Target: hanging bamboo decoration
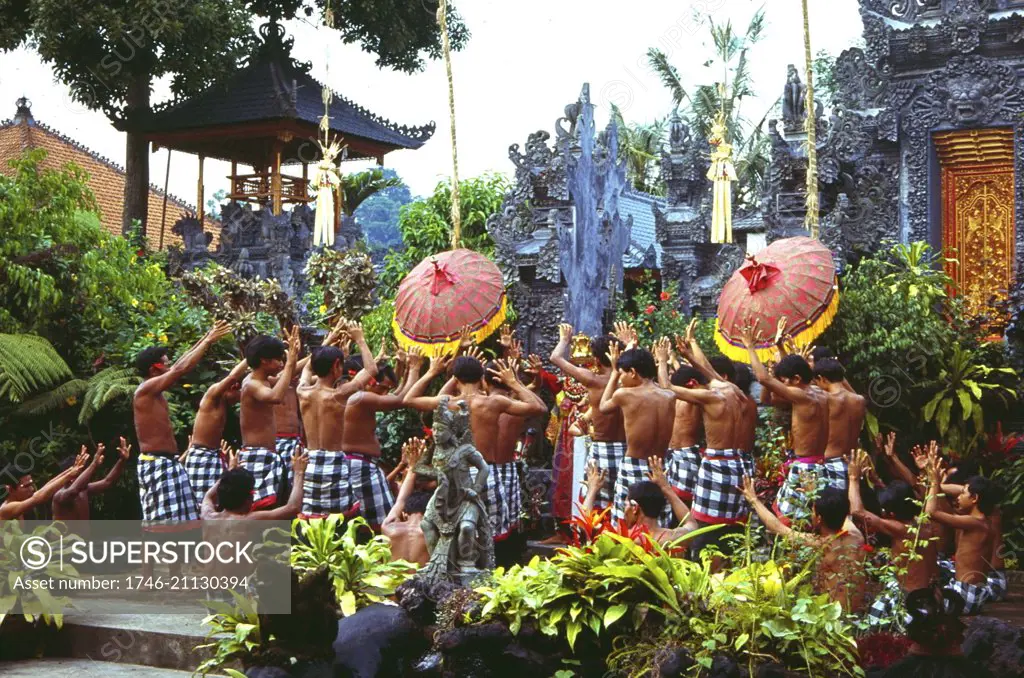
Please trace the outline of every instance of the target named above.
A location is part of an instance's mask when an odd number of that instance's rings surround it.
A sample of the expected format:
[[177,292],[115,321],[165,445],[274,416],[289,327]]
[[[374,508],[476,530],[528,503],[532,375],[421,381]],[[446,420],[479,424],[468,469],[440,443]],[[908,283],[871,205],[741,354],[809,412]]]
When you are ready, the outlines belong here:
[[[334,196],[341,183],[340,173],[336,162],[342,151],[341,141],[329,139],[330,122],[329,117],[329,109],[333,94],[326,83],[329,79],[325,77],[325,84],[322,91],[322,98],[325,108],[319,127],[321,137],[318,142],[322,157],[315,169],[312,184],[316,192],[316,206],[313,239],[313,246],[332,247],[335,241],[336,215]],[[333,14],[328,6],[325,15],[325,23],[329,28],[333,28]]]
[[737,178],[732,158],[732,146],[728,141],[729,137],[724,106],[724,100],[726,88],[724,83],[719,85],[719,90],[722,107],[712,126],[709,141],[712,148],[711,163],[707,176],[713,183],[713,196],[711,238],[711,243],[732,243],[732,184]]
[[461,242],[461,204],[459,187],[455,105],[450,43],[447,25],[447,0],[440,0],[436,16],[441,35],[443,55],[447,74],[451,146],[453,167],[452,184],[451,216],[453,228],[452,237],[452,249],[459,249]]
[[806,84],[806,115],[805,126],[807,137],[806,209],[805,226],[812,238],[819,238],[819,191],[816,142],[816,121],[814,95],[812,54],[810,38],[808,0],[802,0],[805,56]]

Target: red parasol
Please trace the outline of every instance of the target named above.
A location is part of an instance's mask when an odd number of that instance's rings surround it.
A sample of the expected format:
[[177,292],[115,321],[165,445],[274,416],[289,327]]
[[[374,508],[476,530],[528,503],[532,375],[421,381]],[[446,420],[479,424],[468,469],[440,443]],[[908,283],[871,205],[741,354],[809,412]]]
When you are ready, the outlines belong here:
[[481,342],[506,320],[506,300],[502,275],[495,264],[479,253],[464,249],[458,249],[431,256],[418,264],[400,283],[395,303],[395,313],[392,325],[396,339],[403,348],[418,346],[428,357],[455,351],[458,347],[461,329],[468,324],[477,343]]
[[798,346],[806,345],[818,337],[830,324],[838,308],[839,298],[834,265],[830,251],[815,238],[795,237],[774,242],[740,267],[732,276],[723,289],[719,302],[715,336],[717,344],[724,354],[733,359],[748,362],[749,355],[740,338],[744,325],[751,321],[764,340],[755,347],[761,360],[773,359],[775,353],[774,338],[778,321],[785,316],[787,322],[786,331]]

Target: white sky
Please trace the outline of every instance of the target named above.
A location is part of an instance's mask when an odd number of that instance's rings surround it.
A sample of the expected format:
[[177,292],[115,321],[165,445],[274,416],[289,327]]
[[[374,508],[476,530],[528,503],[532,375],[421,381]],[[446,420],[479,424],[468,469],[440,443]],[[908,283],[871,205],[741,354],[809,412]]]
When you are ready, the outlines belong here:
[[[628,121],[646,122],[665,115],[672,105],[667,91],[646,67],[646,50],[653,45],[664,49],[688,86],[716,81],[717,74],[702,66],[711,54],[707,27],[693,22],[692,8],[711,14],[717,22],[730,18],[741,32],[761,0],[459,0],[455,3],[472,33],[468,46],[453,58],[461,177],[470,177],[489,170],[512,173],[506,150],[540,128],[550,133],[565,104],[575,101],[584,82],[589,82],[600,125],[607,121],[608,102],[618,103]],[[433,138],[417,151],[397,151],[385,157],[386,166],[395,168],[416,194],[428,194],[439,179],[451,173],[446,86],[443,63],[430,62],[424,72],[409,75],[376,69],[373,58],[355,46],[341,45],[328,30],[293,21],[286,27],[296,38],[295,57],[313,63],[313,75],[353,101],[400,124],[419,125],[435,120],[439,127]],[[101,113],[88,111],[71,100],[67,88],[55,81],[51,69],[31,50],[0,54],[0,120],[14,115],[15,100],[23,94],[31,100],[35,118],[123,165],[124,138]],[[754,88],[761,96],[745,105],[748,117],[759,119],[782,92],[787,63],[803,64],[801,0],[765,0],[767,21],[764,37],[751,53]],[[860,37],[862,29],[857,0],[811,0],[812,49],[838,53]],[[196,200],[197,158],[174,152],[169,191],[191,203]],[[206,197],[227,186],[228,164],[206,161]],[[167,150],[151,155],[151,183],[163,186]],[[152,102],[159,103],[170,97],[166,87],[157,87]],[[434,11],[436,0],[407,0],[424,3],[425,11]],[[361,164],[347,164],[354,172]]]

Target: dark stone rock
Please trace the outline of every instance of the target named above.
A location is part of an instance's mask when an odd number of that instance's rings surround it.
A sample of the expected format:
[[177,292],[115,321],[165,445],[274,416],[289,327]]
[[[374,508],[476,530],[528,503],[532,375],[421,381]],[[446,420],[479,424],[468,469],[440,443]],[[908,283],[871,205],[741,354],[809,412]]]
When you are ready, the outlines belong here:
[[962,645],[965,656],[984,666],[994,675],[1007,678],[1014,678],[1024,676],[1024,629],[997,619],[988,617],[977,617],[971,619]]
[[335,658],[334,662],[335,676],[351,675],[355,678],[372,678],[376,676],[402,676],[406,666],[411,664],[427,647],[420,628],[402,607],[382,604],[374,604],[360,610],[355,614],[339,621],[337,637],[334,642]]

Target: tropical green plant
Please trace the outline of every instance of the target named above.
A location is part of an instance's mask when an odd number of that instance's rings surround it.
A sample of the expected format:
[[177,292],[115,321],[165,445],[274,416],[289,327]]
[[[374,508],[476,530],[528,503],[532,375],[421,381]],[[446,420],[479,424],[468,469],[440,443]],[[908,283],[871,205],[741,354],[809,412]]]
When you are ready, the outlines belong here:
[[[399,227],[404,249],[391,252],[385,257],[385,265],[380,277],[380,296],[385,299],[393,297],[401,280],[421,261],[431,255],[451,249],[452,239],[451,208],[451,182],[444,181],[437,184],[431,196],[419,199],[403,207],[400,214]],[[500,174],[488,173],[481,176],[460,181],[461,247],[490,255],[493,249],[493,241],[485,229],[487,218],[499,210],[505,194],[511,188],[508,179]]]
[[382,170],[386,178],[392,178],[398,181],[398,186],[383,189],[363,201],[353,214],[364,233],[367,245],[371,251],[380,251],[385,252],[401,245],[401,236],[398,228],[398,224],[401,207],[412,202],[413,198],[408,186],[400,179],[395,171],[387,168]]
[[130,399],[133,395],[141,380],[134,370],[127,368],[107,367],[88,379],[72,379],[51,390],[35,395],[20,405],[16,410],[16,414],[28,416],[39,416],[63,408],[80,404],[78,423],[84,425],[106,406],[116,401]]
[[202,624],[209,627],[206,637],[210,642],[197,646],[195,650],[206,650],[213,649],[213,656],[203,661],[194,672],[204,676],[215,671],[225,671],[224,665],[233,662],[247,664],[266,639],[261,638],[260,625],[255,602],[232,590],[233,603],[224,601],[204,601],[203,604],[213,612],[202,620]]
[[[690,318],[679,312],[678,284],[674,282],[668,284],[664,290],[660,290],[660,282],[649,273],[645,272],[637,285],[628,296],[618,298],[616,320],[628,323],[636,330],[641,346],[649,347],[659,337],[685,334]],[[716,351],[713,342],[709,345],[703,345],[707,350]]]
[[[770,110],[755,124],[739,113],[743,100],[754,95],[750,71],[749,50],[760,41],[765,23],[764,10],[757,10],[742,35],[735,30],[731,20],[719,24],[709,17],[707,21],[716,56],[706,62],[712,82],[697,85],[690,93],[678,70],[660,48],[650,48],[647,54],[649,65],[669,90],[677,107],[688,101],[684,116],[696,139],[708,139],[713,121],[724,112],[728,133],[728,141],[732,144],[737,175],[736,203],[739,208],[756,207],[760,200],[762,184],[770,161],[770,144],[762,129]],[[721,83],[723,76],[729,81],[726,87]]]
[[383,169],[373,169],[366,171],[344,175],[341,181],[341,190],[343,195],[342,210],[347,216],[352,216],[364,201],[381,191],[405,185],[397,176],[386,176]]
[[309,309],[315,323],[329,325],[339,316],[355,319],[361,318],[375,309],[373,292],[376,285],[376,276],[372,261],[363,247],[357,247],[343,252],[325,248],[311,254],[306,265],[305,272],[311,288],[307,303],[314,298],[321,301],[321,306]]
[[69,379],[73,376],[70,368],[47,340],[38,336],[26,334],[0,334],[0,400],[16,403],[23,401],[32,394],[60,383]]
[[996,397],[1005,405],[1017,398],[1015,390],[995,379],[1000,375],[1008,375],[1014,384],[1017,374],[1011,367],[994,368],[980,363],[975,352],[954,342],[951,352],[936,379],[927,381],[921,385],[923,389],[938,388],[938,392],[924,405],[923,416],[925,421],[935,423],[942,441],[949,448],[961,454],[974,450],[985,431],[984,400],[986,394]]
[[291,554],[291,567],[300,572],[314,571],[322,566],[327,566],[332,577],[338,602],[344,615],[349,616],[367,605],[386,601],[395,591],[417,568],[414,564],[400,560],[392,560],[389,540],[379,534],[364,543],[359,543],[359,532],[369,532],[369,526],[362,517],[350,519],[342,530],[345,518],[337,513],[324,519],[293,520],[291,534],[294,545]]
[[620,158],[625,158],[627,179],[635,190],[654,195],[665,196],[666,188],[660,174],[660,159],[666,131],[666,119],[662,119],[646,124],[625,122],[620,108],[613,103],[611,113],[614,121],[618,128],[618,150]]
[[[69,555],[72,541],[54,525],[39,525],[29,533],[25,533],[20,520],[7,520],[0,523],[0,571],[6,576],[0,577],[0,623],[11,613],[22,614],[27,622],[39,621],[61,628],[63,621],[63,615],[52,610],[66,608],[70,602],[68,598],[54,595],[46,588],[27,586],[23,584],[37,578],[46,579],[72,579],[78,576],[76,569],[70,564],[61,565],[62,559],[58,554]],[[43,539],[49,544],[53,557],[44,569],[29,569],[21,558],[22,547],[28,539],[35,540]]]

